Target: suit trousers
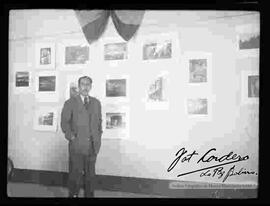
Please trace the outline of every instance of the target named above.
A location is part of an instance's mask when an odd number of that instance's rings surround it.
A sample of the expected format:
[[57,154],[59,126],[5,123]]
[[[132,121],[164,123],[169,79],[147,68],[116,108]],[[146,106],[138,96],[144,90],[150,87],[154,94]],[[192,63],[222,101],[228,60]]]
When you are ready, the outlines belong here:
[[80,188],[83,182],[84,193],[85,197],[93,197],[94,193],[95,177],[95,172],[96,156],[92,150],[90,154],[83,154],[75,152],[70,151],[69,156],[69,178],[68,182],[69,196],[71,196],[78,195]]

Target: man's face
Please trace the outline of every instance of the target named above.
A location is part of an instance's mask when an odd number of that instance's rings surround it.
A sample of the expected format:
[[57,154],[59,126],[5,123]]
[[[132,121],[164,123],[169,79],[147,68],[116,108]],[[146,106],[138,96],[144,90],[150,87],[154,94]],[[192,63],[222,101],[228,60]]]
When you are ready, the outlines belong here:
[[84,96],[87,96],[92,87],[92,85],[89,80],[90,79],[84,78],[82,79],[81,79],[79,87],[79,93]]

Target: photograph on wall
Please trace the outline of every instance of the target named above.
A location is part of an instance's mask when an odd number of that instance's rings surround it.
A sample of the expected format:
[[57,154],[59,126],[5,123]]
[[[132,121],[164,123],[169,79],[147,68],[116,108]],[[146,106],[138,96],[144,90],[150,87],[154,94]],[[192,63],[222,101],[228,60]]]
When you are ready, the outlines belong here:
[[212,57],[211,53],[195,51],[194,52],[190,51],[192,52],[185,52],[184,54],[185,64],[184,68],[185,68],[186,79],[190,86],[191,85],[209,85],[211,84],[212,64]]
[[158,109],[156,110],[168,109],[169,107],[168,88],[168,73],[167,71],[163,71],[158,75],[149,83],[146,94],[146,99],[145,106],[146,110],[153,110]]
[[126,97],[126,92],[127,80],[123,78],[124,79],[107,79],[106,82],[106,97]]
[[90,46],[85,39],[63,39],[58,45],[58,51],[59,60],[61,67],[58,69],[72,71],[76,71],[80,69],[86,68],[89,63],[90,59]]
[[242,81],[241,89],[242,99],[242,103],[244,104],[248,103],[247,104],[259,103],[259,84],[260,86],[259,79],[259,72],[253,71],[242,71],[242,77],[241,75]]
[[195,94],[185,98],[185,108],[188,119],[189,118],[196,120],[200,120],[211,121],[212,119],[212,104],[215,100],[215,99],[214,95],[212,98],[210,95],[195,95]]
[[104,60],[120,60],[127,59],[127,43],[123,42],[124,43],[109,43],[104,45]]
[[190,59],[189,62],[189,82],[192,83],[198,83],[207,82],[207,59]]
[[66,100],[70,98],[72,98],[79,94],[78,81],[78,79],[82,76],[84,76],[79,74],[75,74],[73,75],[67,75],[66,82],[66,97],[65,95]]
[[143,60],[156,59],[167,59],[172,57],[172,44],[171,40],[163,40],[165,41],[157,42],[148,42],[143,45]]
[[67,65],[82,64],[86,64],[89,60],[89,47],[87,46],[83,46],[77,45],[79,46],[69,46],[65,47],[65,64]]
[[105,80],[104,87],[104,95],[107,101],[128,101],[129,99],[129,76],[127,75],[107,75]]
[[244,57],[253,56],[257,56],[259,55],[260,41],[260,30],[259,26],[250,24],[246,24],[248,25],[241,25],[236,27],[237,37],[237,48],[239,55]]
[[37,43],[36,46],[36,67],[40,69],[55,69],[55,44],[51,42],[46,43],[46,42],[42,43]]
[[36,100],[41,101],[47,102],[51,102],[58,101],[58,92],[57,87],[58,89],[58,83],[57,81],[58,77],[57,72],[53,71],[51,72],[47,71],[45,72],[40,72],[36,74]]
[[36,109],[34,117],[34,128],[35,130],[44,131],[54,131],[55,133],[57,126],[57,111],[55,108],[45,107],[41,107]]
[[13,88],[15,94],[23,93],[26,92],[30,92],[31,90],[32,81],[31,76],[31,72],[23,70],[19,71],[15,71],[14,75]]
[[105,130],[104,131],[104,138],[128,138],[129,134],[129,108],[125,106],[109,104],[107,104],[104,109],[104,113],[105,117],[104,126]]
[[29,87],[30,82],[28,81],[30,81],[29,72],[27,71],[17,71],[16,74],[16,81],[15,83],[16,87]]

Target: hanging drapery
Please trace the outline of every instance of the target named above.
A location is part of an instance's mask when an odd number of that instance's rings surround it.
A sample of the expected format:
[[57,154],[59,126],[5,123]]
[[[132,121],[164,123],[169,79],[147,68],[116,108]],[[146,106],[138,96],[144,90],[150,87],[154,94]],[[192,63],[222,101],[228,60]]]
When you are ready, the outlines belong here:
[[129,41],[135,34],[139,27],[142,21],[144,15],[144,11],[140,10],[115,10],[111,11],[105,10],[76,10],[75,13],[78,20],[81,26],[83,32],[87,40],[90,44],[98,39],[102,35],[106,28],[107,23],[110,16],[111,16],[113,22],[118,33],[125,41]]

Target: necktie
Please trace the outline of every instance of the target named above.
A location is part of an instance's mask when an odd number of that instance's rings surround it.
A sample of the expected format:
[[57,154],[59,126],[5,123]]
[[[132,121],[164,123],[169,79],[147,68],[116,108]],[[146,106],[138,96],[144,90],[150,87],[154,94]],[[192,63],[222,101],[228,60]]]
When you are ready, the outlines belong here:
[[88,99],[86,95],[84,98],[84,104],[86,110],[88,106]]

